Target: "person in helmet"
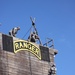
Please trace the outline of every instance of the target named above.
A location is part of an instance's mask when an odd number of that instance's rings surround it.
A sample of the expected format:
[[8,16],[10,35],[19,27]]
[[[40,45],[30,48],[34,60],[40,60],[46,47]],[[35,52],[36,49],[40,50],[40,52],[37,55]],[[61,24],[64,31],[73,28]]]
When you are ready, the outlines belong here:
[[9,35],[15,37],[16,37],[16,35],[18,31],[19,29],[20,31],[20,27],[15,27],[9,31]]
[[33,42],[35,43],[38,39],[39,41],[39,39],[38,35],[34,32],[33,33],[32,32],[28,38],[28,41]]
[[55,63],[51,63],[51,67],[49,71],[49,74],[47,75],[56,75],[56,69],[57,71]]

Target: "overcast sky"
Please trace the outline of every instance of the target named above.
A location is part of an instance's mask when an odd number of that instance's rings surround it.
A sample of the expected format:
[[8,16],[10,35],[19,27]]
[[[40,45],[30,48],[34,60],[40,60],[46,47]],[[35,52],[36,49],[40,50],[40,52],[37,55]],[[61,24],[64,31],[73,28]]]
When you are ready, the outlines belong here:
[[23,38],[23,37],[27,32],[31,26],[31,22],[30,17],[31,15],[34,19],[35,16],[36,19],[35,24],[36,22],[36,27],[38,31],[40,38],[43,44],[44,43],[45,43],[46,38],[49,37],[47,38],[52,38],[54,41],[54,45],[55,49],[59,50],[58,51],[58,55],[56,55],[55,59],[57,70],[57,75],[75,75],[75,47],[74,49],[75,45],[75,0],[0,0],[0,24],[1,22],[0,31],[1,33],[8,34],[8,33],[12,28],[16,26],[20,26],[21,29],[22,30],[18,31],[17,37],[20,38],[26,39],[27,41],[27,38],[29,34],[29,33]]

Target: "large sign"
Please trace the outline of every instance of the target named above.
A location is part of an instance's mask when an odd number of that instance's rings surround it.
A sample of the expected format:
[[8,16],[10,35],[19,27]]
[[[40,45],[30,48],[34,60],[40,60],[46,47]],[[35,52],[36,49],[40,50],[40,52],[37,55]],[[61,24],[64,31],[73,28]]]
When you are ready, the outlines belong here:
[[34,44],[30,42],[23,40],[18,40],[13,42],[15,43],[13,44],[14,46],[14,53],[16,53],[22,50],[26,50],[34,54],[37,58],[41,60],[41,52],[39,48]]

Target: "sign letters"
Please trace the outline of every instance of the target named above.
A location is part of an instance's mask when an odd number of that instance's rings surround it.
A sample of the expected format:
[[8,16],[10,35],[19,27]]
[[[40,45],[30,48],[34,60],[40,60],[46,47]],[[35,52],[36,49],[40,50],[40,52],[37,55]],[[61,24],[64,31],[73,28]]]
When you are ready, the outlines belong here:
[[37,46],[30,42],[23,40],[16,40],[18,41],[14,41],[14,53],[16,53],[22,50],[26,50],[34,54],[37,58],[41,60],[41,52],[39,48]]

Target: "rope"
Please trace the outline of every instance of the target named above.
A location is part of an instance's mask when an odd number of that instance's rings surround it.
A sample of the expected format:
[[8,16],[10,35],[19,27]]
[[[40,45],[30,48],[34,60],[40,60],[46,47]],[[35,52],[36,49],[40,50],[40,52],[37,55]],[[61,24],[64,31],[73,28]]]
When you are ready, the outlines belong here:
[[24,39],[24,38],[28,33],[31,29],[32,27],[32,25],[23,37],[22,39]]

